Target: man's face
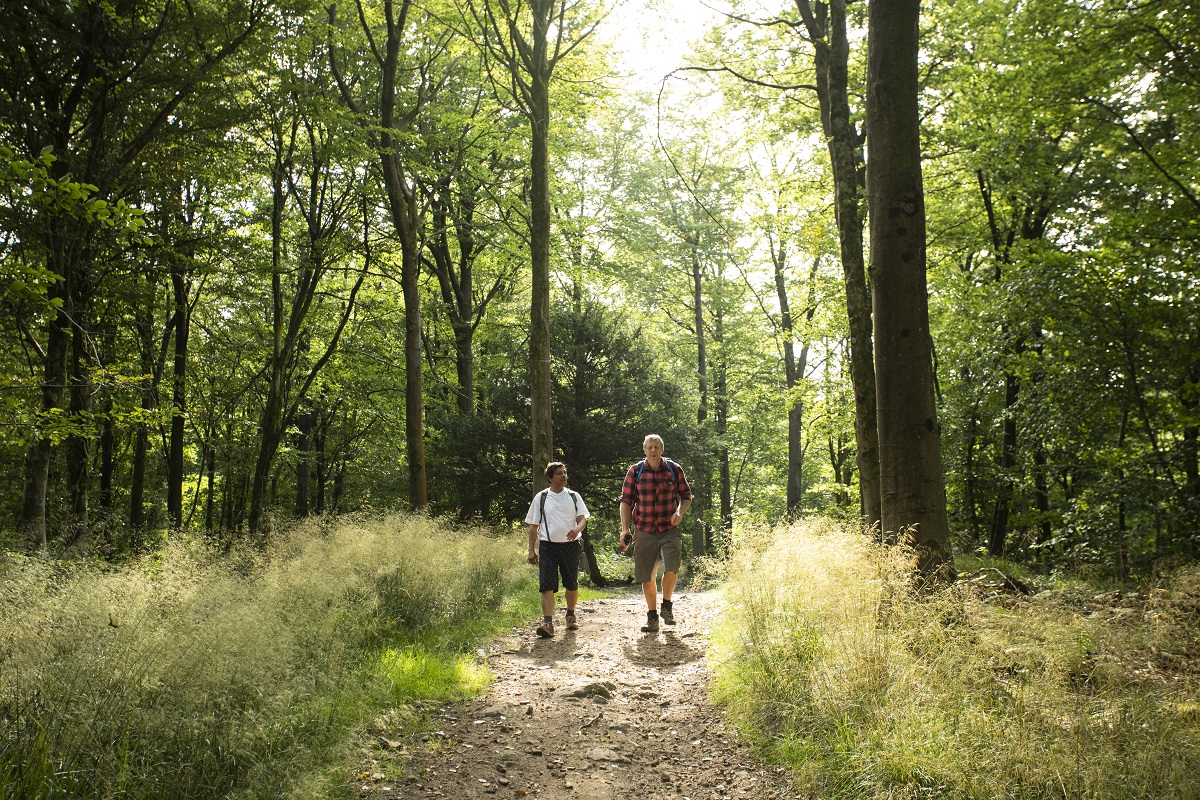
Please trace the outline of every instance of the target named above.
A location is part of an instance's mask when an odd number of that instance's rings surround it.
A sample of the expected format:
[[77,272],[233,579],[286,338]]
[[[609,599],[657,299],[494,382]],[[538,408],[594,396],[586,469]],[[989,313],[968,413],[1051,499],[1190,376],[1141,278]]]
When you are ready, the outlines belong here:
[[566,466],[558,468],[550,480],[550,487],[557,492],[562,491],[566,485],[568,480],[568,474]]
[[662,455],[664,451],[663,443],[655,439],[651,439],[644,442],[644,453],[650,461],[656,462]]

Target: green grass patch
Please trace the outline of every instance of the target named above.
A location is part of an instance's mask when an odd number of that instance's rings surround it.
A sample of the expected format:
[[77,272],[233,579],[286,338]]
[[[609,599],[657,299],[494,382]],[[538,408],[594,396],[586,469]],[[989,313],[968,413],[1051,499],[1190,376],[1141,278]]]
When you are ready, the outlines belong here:
[[967,582],[933,595],[911,592],[911,562],[902,551],[881,549],[856,531],[827,521],[813,520],[744,537],[728,566],[727,609],[711,643],[715,697],[771,758],[787,765],[800,791],[824,798],[1200,798],[1200,715],[1196,714],[1197,675],[1184,655],[1198,653],[1200,571],[1178,573],[1169,584],[1121,593],[1059,577],[1053,589],[1028,598],[985,592]]
[[423,710],[482,691],[489,674],[476,663],[476,648],[488,637],[536,614],[538,592],[518,535],[496,536],[487,530],[455,531],[427,518],[399,516],[301,527],[280,537],[267,549],[218,556],[193,543],[177,542],[137,563],[117,568],[100,563],[66,563],[6,556],[0,564],[0,748],[0,798],[268,798],[344,796],[360,755],[356,742],[382,715],[390,715],[392,732],[421,727]]
[[379,673],[391,686],[394,703],[398,705],[419,702],[450,703],[474,697],[485,690],[490,681],[489,671],[472,657],[447,653],[440,653],[409,647],[387,649],[380,658]]

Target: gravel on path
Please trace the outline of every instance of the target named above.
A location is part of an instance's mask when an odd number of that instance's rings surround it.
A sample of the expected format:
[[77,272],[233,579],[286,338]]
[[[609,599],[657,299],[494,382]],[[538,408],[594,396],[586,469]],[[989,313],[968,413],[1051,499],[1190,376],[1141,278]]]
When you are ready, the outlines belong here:
[[497,641],[483,652],[496,680],[484,696],[465,705],[444,707],[437,716],[437,727],[417,747],[406,748],[396,764],[405,777],[385,775],[383,763],[365,771],[359,785],[362,796],[389,800],[495,798],[584,798],[592,800],[786,800],[792,797],[781,769],[759,763],[708,702],[709,672],[704,658],[709,631],[719,609],[715,592],[688,592],[674,597],[676,626],[665,626],[657,633],[641,633],[646,608],[639,592],[580,603],[578,631],[567,631],[560,608],[553,639],[538,638],[534,622]]

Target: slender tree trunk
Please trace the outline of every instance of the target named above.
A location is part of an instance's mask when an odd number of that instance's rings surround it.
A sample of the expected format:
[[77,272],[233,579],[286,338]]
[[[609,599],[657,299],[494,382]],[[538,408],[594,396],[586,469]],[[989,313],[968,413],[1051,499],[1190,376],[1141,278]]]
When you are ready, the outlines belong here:
[[871,249],[880,459],[882,530],[889,536],[911,535],[918,557],[918,568],[923,575],[953,578],[953,557],[950,545],[935,396],[926,281],[925,228],[918,111],[919,0],[870,0],[868,14],[867,135],[869,154],[867,180]]
[[301,519],[306,518],[309,514],[310,474],[309,454],[310,450],[310,435],[312,430],[314,418],[314,412],[308,411],[296,415],[295,422],[298,430],[297,439],[297,447],[298,461],[296,469],[296,483],[295,514],[296,518]]
[[425,509],[428,504],[423,422],[423,368],[421,343],[419,218],[416,199],[407,183],[398,155],[392,151],[391,136],[384,136],[384,152],[381,159],[393,225],[401,244],[401,279],[405,310],[405,431],[410,506],[415,510]]
[[1001,556],[1005,553],[1007,532],[1011,501],[1014,493],[1013,483],[1015,478],[1017,435],[1016,412],[1015,406],[1020,392],[1019,378],[1014,374],[1008,372],[1005,376],[1005,406],[1001,455],[1001,480],[989,534],[988,551],[991,556]]
[[112,410],[111,399],[106,404],[104,421],[102,427],[100,441],[101,452],[100,465],[100,484],[99,503],[101,507],[107,511],[113,507],[113,487],[115,467],[115,439],[114,426],[111,414]]
[[724,353],[724,316],[722,308],[718,304],[716,314],[714,340],[718,349],[718,355],[714,385],[715,425],[718,442],[718,459],[721,531],[724,544],[728,547],[732,526],[732,490],[730,466],[730,455],[727,437],[728,429],[729,403],[727,373],[727,364]]
[[818,97],[834,183],[835,211],[848,314],[851,376],[855,402],[855,434],[862,517],[869,526],[881,521],[876,385],[872,328],[872,301],[867,283],[864,256],[862,199],[864,162],[861,138],[853,123],[849,100],[848,71],[849,47],[844,0],[833,0],[827,5],[818,2],[815,16],[807,0],[796,0],[814,46]]
[[315,504],[315,511],[319,514],[324,514],[326,510],[326,496],[325,496],[328,467],[326,449],[328,430],[332,413],[328,412],[319,415],[314,437],[315,462],[317,482]]
[[[971,534],[972,541],[980,541],[980,524],[976,496],[976,488],[978,480],[976,473],[976,449],[978,441],[979,410],[978,395],[973,401],[967,422],[964,446],[964,494],[963,498],[964,512]],[[960,369],[960,378],[963,384],[969,387],[973,381],[969,367],[963,365]]]
[[796,365],[794,342],[795,335],[786,284],[787,244],[781,240],[778,251],[772,253],[775,286],[780,307],[783,341],[785,376],[788,401],[788,451],[786,493],[786,508],[789,515],[799,512],[803,494],[802,475],[803,470],[801,440],[803,417],[803,403],[795,389],[802,376],[803,368]]
[[[1118,576],[1123,579],[1128,578],[1127,538],[1126,497],[1125,476],[1123,468],[1118,466],[1116,470],[1117,486],[1117,509],[1118,515],[1117,528],[1116,556]],[[1127,404],[1122,410],[1118,434],[1117,449],[1123,452],[1128,428],[1129,410]]]
[[[69,413],[75,424],[87,432],[74,434],[67,439],[67,481],[72,501],[73,537],[86,537],[89,530],[89,494],[91,477],[92,438],[91,433],[92,387],[88,349],[90,335],[88,302],[86,297],[87,287],[80,286],[81,291],[70,310],[75,323],[72,327],[71,377]],[[81,278],[79,284],[87,283]]]
[[188,292],[182,264],[174,264],[171,271],[175,322],[174,350],[172,382],[172,413],[167,464],[167,503],[168,523],[173,530],[178,530],[182,524],[183,514],[184,450],[185,426],[187,410],[187,388],[186,379],[190,330],[190,315]]
[[260,442],[251,484],[249,531],[252,537],[258,534],[264,512],[272,463],[278,448],[283,424],[282,415],[285,376],[286,342],[282,278],[283,260],[283,221],[286,196],[284,188],[284,164],[283,141],[279,139],[272,172],[272,201],[271,224],[272,250],[272,293],[271,346],[267,376],[268,385],[263,410],[260,417]]
[[[778,298],[780,303],[782,327],[784,334],[784,361],[789,402],[788,415],[788,458],[786,499],[788,514],[794,514],[800,510],[804,494],[803,481],[804,453],[802,441],[804,406],[803,399],[797,388],[806,373],[809,348],[809,337],[807,326],[798,360],[794,350],[795,332],[786,290],[784,271],[786,263],[786,251],[782,245],[775,261],[775,280]],[[819,257],[814,259],[809,276],[809,303],[805,314],[807,322],[810,326],[816,311],[815,285],[819,266]]]
[[428,505],[424,440],[423,397],[423,367],[421,350],[420,277],[419,248],[415,229],[411,229],[409,236],[402,236],[402,280],[405,309],[405,357],[406,373],[405,409],[406,454],[409,466],[409,494],[413,510],[424,510]]
[[[692,242],[691,257],[692,287],[692,300],[694,315],[694,324],[697,347],[697,372],[699,396],[697,415],[697,426],[702,432],[707,424],[709,402],[707,348],[703,307],[703,275],[696,241]],[[692,536],[692,551],[694,556],[702,556],[706,554],[712,533],[708,530],[708,517],[710,509],[711,483],[709,471],[706,466],[697,465],[696,475],[701,478],[693,487],[695,510],[694,516],[696,521]]]
[[1052,525],[1050,517],[1049,488],[1047,473],[1047,462],[1046,449],[1043,442],[1038,441],[1033,451],[1034,467],[1035,504],[1039,514],[1039,519],[1037,523],[1037,543],[1044,545],[1052,539]]
[[[45,551],[49,547],[46,520],[50,461],[52,454],[51,438],[47,435],[35,439],[26,456],[25,473],[22,500],[22,524],[28,535]],[[71,339],[68,315],[59,311],[48,323],[40,413],[47,420],[62,405],[66,383],[66,368]],[[51,244],[50,269],[62,279],[51,284],[48,291],[48,300],[65,303],[70,293],[79,246],[76,241],[53,240]]]
[[582,546],[589,577],[594,586],[602,588],[607,585],[607,580],[604,576],[601,570],[596,557],[593,544],[587,528],[585,528],[582,535]]
[[214,445],[210,443],[205,449],[206,480],[207,484],[205,518],[205,530],[210,537],[214,534],[216,504],[215,503],[215,490],[216,450]]
[[530,178],[530,245],[531,249],[530,376],[532,420],[533,484],[535,492],[546,487],[545,465],[553,459],[553,426],[550,363],[549,296],[550,225],[551,217],[549,174],[549,131],[550,117],[548,45],[551,0],[530,0],[533,11],[533,53],[530,74],[531,171]]

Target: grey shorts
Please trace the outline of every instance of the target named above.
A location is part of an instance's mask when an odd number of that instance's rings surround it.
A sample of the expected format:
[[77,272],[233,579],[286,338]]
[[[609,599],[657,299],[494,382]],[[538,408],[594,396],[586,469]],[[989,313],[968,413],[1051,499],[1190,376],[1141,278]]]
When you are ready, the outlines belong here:
[[664,572],[677,573],[680,567],[682,554],[682,535],[678,527],[656,534],[634,529],[634,581],[640,583],[655,581],[658,562],[662,561]]

